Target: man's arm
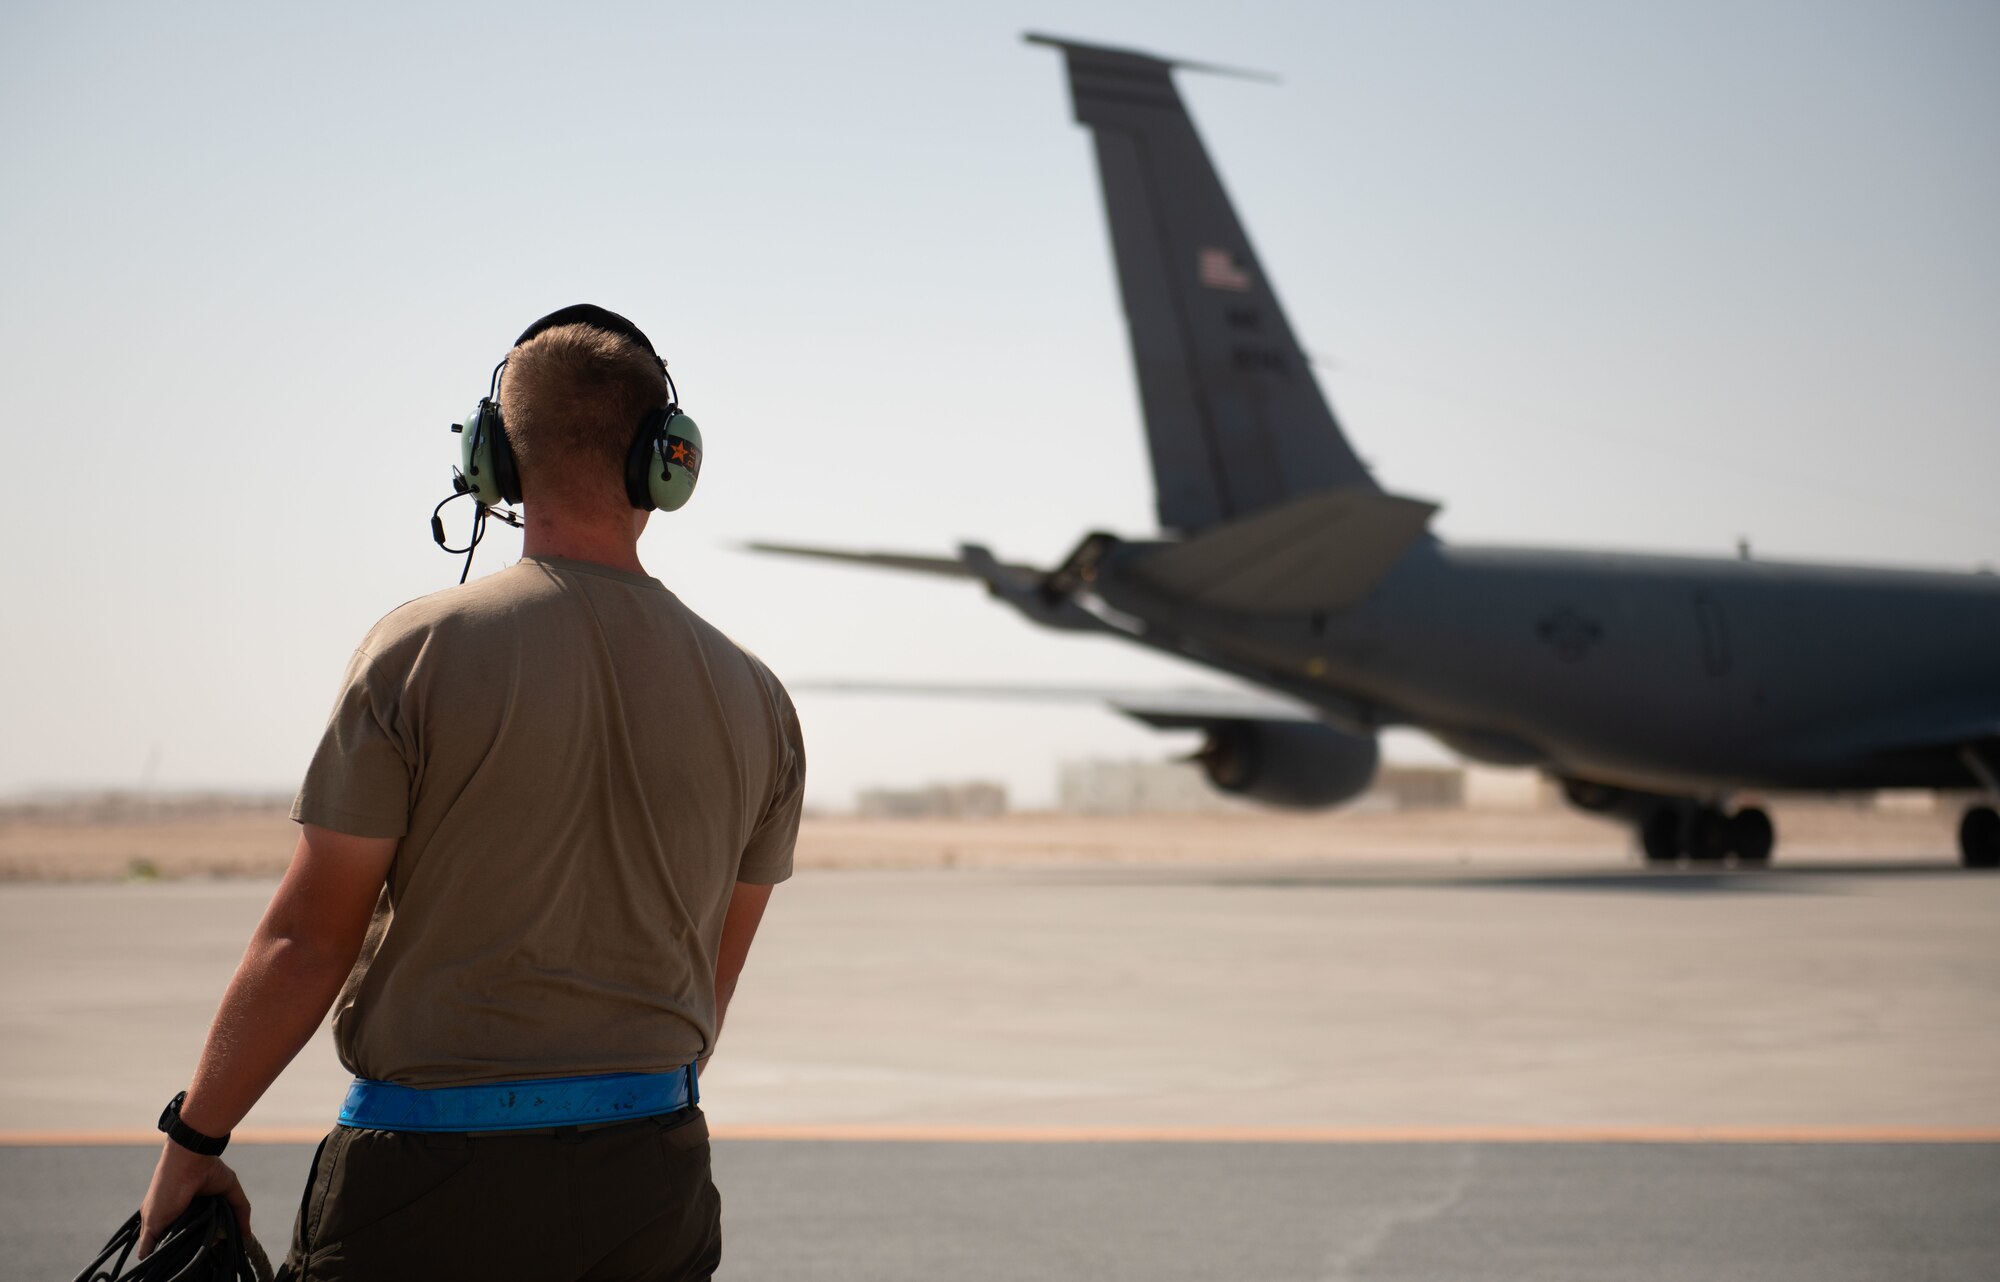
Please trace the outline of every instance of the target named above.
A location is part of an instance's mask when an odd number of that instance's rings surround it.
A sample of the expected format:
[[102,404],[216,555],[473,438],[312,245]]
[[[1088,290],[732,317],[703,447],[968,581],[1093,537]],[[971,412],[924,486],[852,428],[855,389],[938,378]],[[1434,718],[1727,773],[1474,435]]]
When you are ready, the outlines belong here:
[[772,885],[736,882],[725,915],[718,956],[715,989],[716,1011],[716,1032],[718,1040],[739,977],[773,889]]
[[[353,837],[307,824],[286,874],[252,937],[217,1011],[180,1115],[187,1126],[208,1136],[230,1133],[316,1031],[355,963],[400,839]],[[246,1234],[250,1207],[233,1172],[217,1158],[200,1156],[167,1140],[142,1207],[140,1256],[149,1254],[165,1230],[197,1194],[220,1193],[231,1203]]]

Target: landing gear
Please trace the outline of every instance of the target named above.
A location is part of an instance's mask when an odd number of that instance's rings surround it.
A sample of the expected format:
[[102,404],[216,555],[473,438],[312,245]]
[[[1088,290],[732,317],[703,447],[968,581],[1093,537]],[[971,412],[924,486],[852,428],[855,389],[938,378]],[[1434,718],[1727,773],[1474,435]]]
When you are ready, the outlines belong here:
[[[1648,865],[1671,865],[1684,858],[1699,866],[1721,865],[1733,855],[1740,866],[1768,866],[1775,843],[1775,829],[1767,813],[1759,807],[1745,807],[1731,814],[1717,807],[1664,800],[1646,813],[1639,823],[1640,844]],[[1996,841],[2000,841],[2000,828],[1996,828]]]
[[1691,812],[1686,827],[1686,844],[1688,857],[1696,864],[1718,864],[1726,860],[1730,852],[1731,832],[1730,817],[1718,809],[1702,807]]
[[1730,845],[1741,865],[1764,865],[1769,863],[1775,842],[1775,829],[1770,817],[1762,808],[1753,806],[1740,809],[1730,819]]
[[1962,865],[1967,868],[1987,869],[2000,867],[2000,812],[1989,806],[1974,806],[1965,811],[1959,830],[1959,841]]
[[[1766,810],[1750,805],[1731,812],[1717,805],[1706,805],[1684,796],[1645,792],[1568,777],[1562,781],[1568,801],[1584,811],[1632,824],[1648,866],[1669,866],[1685,859],[1699,866],[1716,866],[1733,857],[1741,868],[1768,866],[1775,843],[1774,827]],[[1990,844],[2000,852],[2000,814],[1986,811],[1992,821]]]
[[1653,810],[1642,822],[1639,829],[1640,842],[1645,859],[1650,864],[1672,864],[1678,861],[1682,853],[1683,815],[1679,806],[1663,805]]

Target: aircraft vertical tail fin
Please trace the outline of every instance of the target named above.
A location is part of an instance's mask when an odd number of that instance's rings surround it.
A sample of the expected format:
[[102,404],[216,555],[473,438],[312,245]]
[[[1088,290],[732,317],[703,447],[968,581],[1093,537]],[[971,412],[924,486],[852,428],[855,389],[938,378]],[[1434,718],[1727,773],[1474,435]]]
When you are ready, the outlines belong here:
[[1177,63],[1133,52],[1031,34],[1027,40],[1063,50],[1077,119],[1092,131],[1154,468],[1159,520],[1167,529],[1190,533],[1323,489],[1379,489],[1350,447],[1320,390],[1174,85],[1171,73]]

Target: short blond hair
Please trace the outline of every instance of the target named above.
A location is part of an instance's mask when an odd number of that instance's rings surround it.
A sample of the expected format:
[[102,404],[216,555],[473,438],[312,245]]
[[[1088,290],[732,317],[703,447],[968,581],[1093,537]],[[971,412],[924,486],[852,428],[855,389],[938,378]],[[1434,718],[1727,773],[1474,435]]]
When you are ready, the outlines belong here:
[[544,497],[595,503],[615,493],[623,503],[625,460],[634,435],[646,413],[668,404],[668,390],[661,363],[631,338],[579,323],[558,326],[539,333],[512,351],[503,374],[500,395],[503,420],[517,462],[525,503]]

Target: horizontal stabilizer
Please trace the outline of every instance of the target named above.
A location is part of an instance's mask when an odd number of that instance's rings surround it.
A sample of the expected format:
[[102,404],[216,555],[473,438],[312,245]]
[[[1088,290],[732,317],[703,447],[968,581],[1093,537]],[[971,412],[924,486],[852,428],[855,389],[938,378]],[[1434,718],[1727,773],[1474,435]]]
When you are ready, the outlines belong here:
[[792,691],[900,695],[1044,702],[1096,702],[1157,728],[1203,728],[1220,721],[1247,720],[1312,722],[1321,719],[1315,709],[1301,701],[1258,691],[1199,688],[1144,689],[1060,684],[931,683],[822,680],[789,682]]
[[1216,527],[1136,559],[1124,572],[1135,581],[1209,608],[1244,613],[1278,613],[1342,609],[1359,602],[1424,533],[1437,504],[1360,489],[1321,491]]
[[1068,52],[1101,56],[1268,83],[1278,83],[1279,78],[1271,73],[1179,58],[1162,58],[1135,50],[1095,44],[1042,33],[1028,32],[1023,37],[1026,43],[1056,48]]
[[[963,559],[876,551],[854,551],[820,547],[759,542],[745,544],[746,550],[836,561],[882,568],[959,578],[982,579],[986,577]],[[1039,577],[1039,572],[1030,566],[1002,564],[997,568],[1012,573]]]

